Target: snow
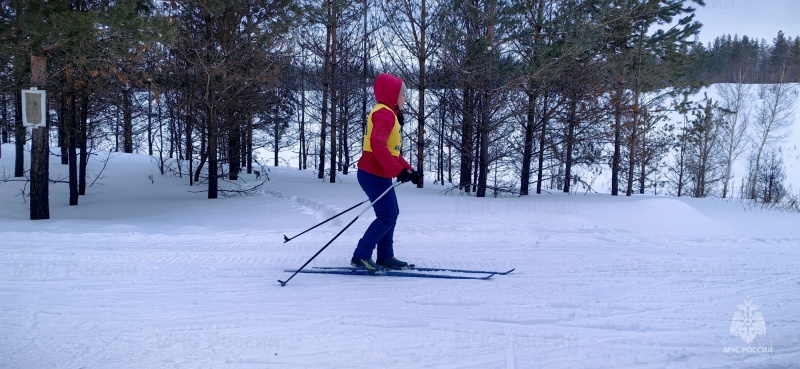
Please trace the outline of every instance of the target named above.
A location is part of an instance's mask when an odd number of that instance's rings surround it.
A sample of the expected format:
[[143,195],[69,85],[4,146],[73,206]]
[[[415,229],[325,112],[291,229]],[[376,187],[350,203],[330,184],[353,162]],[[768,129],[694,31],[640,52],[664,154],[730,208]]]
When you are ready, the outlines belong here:
[[[485,281],[300,274],[283,287],[276,281],[290,276],[284,270],[299,267],[361,211],[361,207],[286,244],[283,240],[365,199],[352,173],[336,184],[320,182],[312,171],[271,167],[264,188],[258,195],[207,200],[202,187],[189,187],[187,179],[161,176],[148,156],[115,154],[101,175],[100,154],[92,158],[89,178],[100,177],[76,206],[67,206],[67,184],[50,184],[51,220],[28,221],[28,206],[19,194],[24,182],[0,183],[0,368],[365,368],[370,367],[453,368],[800,368],[800,214],[745,208],[735,201],[670,197],[543,194],[523,198],[483,199],[453,194],[429,183],[423,191],[406,184],[397,188],[401,211],[396,233],[396,255],[422,266],[517,271]],[[374,216],[368,211],[310,265],[315,266],[346,265],[358,239]],[[759,307],[767,330],[749,342],[731,334],[732,318],[747,299]],[[3,145],[0,172],[13,170],[13,146]],[[67,168],[52,158],[51,177],[64,176]]]

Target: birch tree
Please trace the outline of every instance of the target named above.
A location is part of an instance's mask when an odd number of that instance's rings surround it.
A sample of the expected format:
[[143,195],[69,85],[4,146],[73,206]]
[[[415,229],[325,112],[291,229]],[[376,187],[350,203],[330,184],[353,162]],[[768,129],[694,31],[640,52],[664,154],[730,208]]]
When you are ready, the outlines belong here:
[[778,72],[776,83],[761,85],[759,89],[760,104],[756,111],[753,126],[753,162],[749,176],[749,199],[757,199],[758,176],[761,171],[762,159],[769,146],[781,143],[788,137],[789,127],[794,123],[795,105],[797,100],[795,87],[784,82],[785,74],[783,69]]
[[731,180],[733,176],[733,166],[736,161],[745,150],[745,141],[747,136],[750,117],[750,102],[752,98],[750,91],[751,87],[747,84],[740,82],[732,84],[718,84],[716,88],[720,99],[723,117],[723,123],[721,127],[720,137],[723,153],[724,174],[723,183],[722,198],[727,198],[730,193]]

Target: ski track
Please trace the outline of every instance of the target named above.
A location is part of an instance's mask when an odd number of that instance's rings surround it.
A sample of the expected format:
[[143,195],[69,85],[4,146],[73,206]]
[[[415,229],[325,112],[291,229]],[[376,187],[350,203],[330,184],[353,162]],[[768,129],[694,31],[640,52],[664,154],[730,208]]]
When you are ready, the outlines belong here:
[[[470,241],[470,232],[453,232],[450,242],[422,242],[404,245],[403,254],[419,256],[413,260],[419,266],[506,270],[516,266],[516,272],[487,281],[452,281],[299,275],[282,289],[275,280],[286,276],[282,269],[301,265],[325,241],[325,233],[285,246],[276,232],[254,233],[232,243],[230,234],[191,235],[145,234],[36,234],[31,241],[2,246],[0,255],[0,368],[73,368],[96,367],[135,368],[370,367],[387,357],[399,365],[428,368],[454,367],[493,368],[560,367],[580,368],[791,367],[800,361],[800,284],[797,239],[670,238],[670,248],[659,247],[665,240],[633,235],[618,243],[613,232],[589,231],[570,235],[568,246],[558,232],[540,232],[524,244],[508,244],[502,237],[486,242]],[[732,314],[745,297],[761,303],[774,352],[768,356],[723,354],[723,347],[740,344],[728,332]],[[360,232],[352,232],[311,265],[344,265]],[[415,231],[400,238],[422,239],[429,230],[419,223]],[[455,249],[471,254],[471,258],[450,258]],[[488,226],[475,221],[476,232]]]
[[[302,212],[313,216],[320,222],[321,222],[336,215],[345,209],[344,208],[340,209],[309,198],[291,195],[287,195],[281,192],[272,190],[265,190],[264,194],[280,199],[284,199],[289,201],[295,205],[293,206]],[[327,225],[330,226],[343,226],[341,219],[337,218],[330,221]]]

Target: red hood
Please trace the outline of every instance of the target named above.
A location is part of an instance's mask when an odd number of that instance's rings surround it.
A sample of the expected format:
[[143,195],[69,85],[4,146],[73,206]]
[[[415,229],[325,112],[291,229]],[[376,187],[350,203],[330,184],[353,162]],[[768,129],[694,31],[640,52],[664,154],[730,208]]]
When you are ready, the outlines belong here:
[[402,79],[387,73],[381,73],[376,79],[374,83],[374,94],[377,102],[387,105],[396,112],[400,90],[402,83]]

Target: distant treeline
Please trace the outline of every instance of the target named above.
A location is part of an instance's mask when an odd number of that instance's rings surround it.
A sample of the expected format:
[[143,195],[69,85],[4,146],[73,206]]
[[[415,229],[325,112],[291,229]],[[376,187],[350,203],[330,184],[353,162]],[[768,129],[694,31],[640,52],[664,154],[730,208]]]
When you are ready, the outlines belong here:
[[782,32],[778,32],[777,36],[772,41],[754,39],[747,36],[729,35],[720,36],[707,45],[698,44],[691,52],[695,59],[696,63],[690,74],[691,78],[699,80],[706,84],[723,83],[770,83],[775,82],[777,72],[783,69],[785,74],[784,82],[800,82],[800,36],[788,37]]

